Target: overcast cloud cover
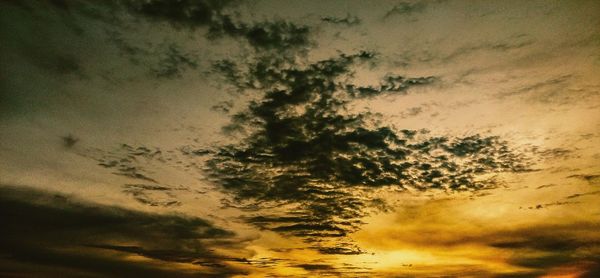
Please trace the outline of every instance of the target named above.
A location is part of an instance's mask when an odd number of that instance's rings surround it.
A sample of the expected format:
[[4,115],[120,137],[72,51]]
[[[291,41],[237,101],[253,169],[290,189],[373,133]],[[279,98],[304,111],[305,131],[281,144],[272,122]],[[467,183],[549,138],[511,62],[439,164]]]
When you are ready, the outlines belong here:
[[600,273],[600,78],[600,3],[596,1],[305,1],[129,0],[93,1],[32,0],[0,2],[0,216],[4,223],[0,236],[0,276],[48,277],[183,276],[206,277],[454,277],[597,277]]

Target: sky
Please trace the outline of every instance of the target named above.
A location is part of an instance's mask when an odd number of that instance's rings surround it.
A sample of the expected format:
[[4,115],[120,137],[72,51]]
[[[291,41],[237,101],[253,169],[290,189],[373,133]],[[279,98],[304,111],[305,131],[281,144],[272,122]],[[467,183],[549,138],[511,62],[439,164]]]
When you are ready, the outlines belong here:
[[600,277],[600,2],[596,1],[470,1],[448,0],[415,1],[141,0],[30,0],[0,2],[0,220],[0,277],[546,277]]

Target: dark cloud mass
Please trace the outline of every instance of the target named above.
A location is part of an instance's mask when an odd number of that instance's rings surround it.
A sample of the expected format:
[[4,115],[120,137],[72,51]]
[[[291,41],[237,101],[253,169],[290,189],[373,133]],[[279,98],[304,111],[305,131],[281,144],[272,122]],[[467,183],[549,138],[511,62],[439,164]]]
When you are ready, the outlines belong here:
[[146,1],[138,0],[126,0],[121,2],[130,10],[135,13],[138,13],[154,20],[160,21],[164,21],[179,27],[188,27],[207,26],[211,24],[220,17],[223,9],[233,1],[205,0],[187,0],[177,1],[155,0]]
[[[500,234],[490,236],[488,240],[490,246],[507,250],[511,250],[515,253],[510,263],[516,265],[536,269],[540,269],[538,275],[543,274],[547,268],[563,265],[579,265],[584,271],[582,277],[593,277],[600,272],[600,262],[598,259],[598,248],[600,244],[599,239],[589,232],[598,229],[598,223],[576,223],[569,225],[550,224],[545,227],[525,228],[506,231]],[[577,234],[584,233],[592,237],[583,239]]]
[[215,1],[207,0],[169,1],[160,0],[146,1],[137,1],[123,1],[126,7],[133,13],[142,15],[153,20],[167,22],[176,27],[187,27],[191,28],[202,27],[208,28],[210,37],[215,38],[226,35],[236,38],[244,38],[253,46],[259,49],[275,49],[281,51],[291,48],[306,47],[309,43],[309,27],[281,20],[250,23],[240,22],[225,11],[227,6],[236,1]]
[[[178,215],[167,215],[144,213],[120,208],[89,203],[62,195],[20,187],[4,186],[0,187],[0,211],[3,224],[0,248],[2,254],[0,274],[11,276],[30,272],[35,277],[35,269],[27,270],[19,265],[36,264],[44,265],[50,268],[68,270],[64,275],[73,276],[97,274],[111,276],[143,275],[154,277],[207,275],[239,272],[228,266],[226,262],[233,259],[217,254],[211,250],[217,241],[221,247],[224,243],[236,246],[233,233],[214,226],[203,219]],[[160,261],[167,262],[175,262],[206,266],[206,268],[190,271],[161,267]],[[128,252],[159,261],[156,265],[138,263],[125,259]],[[117,251],[109,253],[102,252],[102,249]]]
[[289,203],[299,206],[287,216],[249,218],[249,222],[264,228],[303,237],[343,237],[360,227],[360,218],[366,215],[368,192],[372,189],[385,187],[424,190],[438,189],[448,191],[475,190],[493,187],[493,183],[476,180],[477,175],[502,171],[517,172],[527,171],[528,167],[521,156],[510,150],[507,143],[496,137],[471,136],[458,138],[440,137],[428,137],[426,131],[398,130],[373,124],[373,116],[371,112],[350,113],[347,106],[354,101],[386,94],[407,94],[412,87],[433,84],[437,77],[420,77],[410,78],[397,75],[386,75],[378,86],[356,86],[349,81],[355,67],[374,58],[375,54],[366,51],[313,62],[301,62],[266,56],[242,65],[227,61],[215,63],[215,69],[223,74],[240,91],[251,90],[259,93],[257,99],[250,102],[247,109],[232,116],[232,123],[226,130],[244,130],[250,135],[238,143],[221,147],[207,163],[210,177],[238,200],[271,201]]

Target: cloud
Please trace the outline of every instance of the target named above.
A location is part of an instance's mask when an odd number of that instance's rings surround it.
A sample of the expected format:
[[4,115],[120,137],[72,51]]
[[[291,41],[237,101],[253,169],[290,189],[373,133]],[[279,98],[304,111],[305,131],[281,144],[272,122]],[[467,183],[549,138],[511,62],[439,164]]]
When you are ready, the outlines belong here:
[[281,52],[285,52],[290,49],[301,49],[309,46],[310,42],[309,38],[310,28],[307,26],[281,20],[257,22],[252,24],[242,23],[236,23],[229,17],[224,17],[221,23],[211,26],[210,33],[211,37],[218,37],[224,35],[235,37],[245,38],[249,44],[260,50],[275,50]]
[[424,11],[427,7],[427,3],[424,1],[413,2],[415,3],[407,2],[401,2],[394,6],[384,15],[384,19],[395,16],[410,15],[416,13],[420,13]]
[[154,21],[169,23],[173,26],[191,28],[204,27],[208,28],[209,38],[217,38],[224,35],[236,38],[242,38],[255,48],[263,50],[272,49],[279,51],[284,51],[290,48],[295,49],[308,46],[310,42],[308,36],[310,31],[310,27],[281,20],[263,21],[252,23],[239,22],[232,16],[226,13],[225,9],[234,1],[215,1],[211,0],[179,1],[175,3],[163,0],[141,1],[131,0],[122,2],[132,14],[141,15]]
[[[529,35],[525,34],[519,34],[493,40],[473,41],[469,41],[459,46],[453,45],[443,49],[439,49],[428,47],[421,49],[412,49],[393,54],[393,57],[389,62],[398,67],[405,68],[415,66],[429,65],[435,67],[447,67],[456,64],[466,65],[476,55],[484,55],[488,56],[492,54],[507,55],[515,53],[518,54],[520,50],[524,49],[535,44],[536,40]],[[467,83],[471,82],[470,76],[479,74],[490,69],[480,65],[473,68],[468,69],[457,75],[457,80],[454,82],[463,82]]]
[[178,206],[182,204],[171,191],[178,190],[168,187],[159,185],[149,184],[125,184],[124,187],[123,192],[130,195],[137,201],[143,204],[151,206],[158,206],[165,207]]
[[369,97],[381,95],[383,93],[391,92],[400,93],[405,93],[409,88],[424,85],[430,85],[437,81],[437,78],[432,76],[424,77],[411,78],[407,78],[402,76],[394,75],[387,75],[378,87],[370,86],[355,86],[351,84],[347,85],[346,88],[348,90],[349,94],[355,97]]
[[566,199],[571,199],[578,198],[583,196],[596,195],[600,194],[600,191],[590,191],[592,192],[579,193],[567,196]]
[[127,177],[145,182],[149,182],[157,184],[159,183],[158,181],[148,175],[140,164],[137,158],[151,159],[155,157],[158,159],[162,160],[162,151],[159,149],[150,149],[144,146],[136,147],[135,148],[126,144],[122,144],[120,148],[111,152],[102,153],[98,158],[94,158],[98,163],[99,166],[110,169],[117,170],[113,174]]
[[[142,204],[154,207],[171,207],[183,205],[178,197],[183,192],[191,194],[199,191],[192,191],[187,186],[170,184],[163,174],[165,169],[174,169],[194,176],[201,171],[200,164],[195,159],[212,154],[212,150],[191,145],[184,145],[177,148],[164,150],[156,147],[138,146],[126,144],[120,144],[120,146],[111,150],[105,150],[93,148],[86,149],[79,154],[85,157],[95,160],[98,166],[108,169],[113,170],[112,174],[129,178],[131,180],[124,184],[122,192],[130,196],[136,201]],[[160,175],[161,179],[155,178]]]
[[597,260],[600,250],[600,239],[594,231],[598,229],[598,223],[580,223],[542,225],[534,227],[530,227],[507,231],[498,231],[496,240],[491,240],[490,246],[502,249],[513,250],[515,255],[508,262],[514,265],[532,268],[544,272],[552,272],[554,268],[563,267],[566,265],[578,265],[582,266],[580,271],[584,273],[593,271],[597,272],[600,261]]
[[529,169],[522,155],[510,150],[506,142],[497,137],[485,137],[478,135],[457,138],[428,136],[426,131],[400,130],[375,124],[374,117],[369,111],[354,113],[349,112],[348,107],[352,102],[388,94],[406,95],[415,87],[432,85],[437,77],[407,77],[391,74],[386,75],[378,85],[358,86],[351,83],[354,68],[369,62],[375,57],[374,53],[364,51],[349,55],[345,54],[314,62],[303,62],[267,55],[251,59],[243,64],[223,60],[214,65],[216,72],[220,72],[240,91],[255,94],[255,99],[250,102],[246,109],[232,116],[232,123],[225,130],[244,130],[248,136],[238,143],[219,147],[207,162],[207,175],[237,201],[279,202],[296,206],[283,215],[262,215],[245,219],[250,223],[275,231],[306,238],[322,237],[339,238],[359,229],[362,217],[369,214],[369,194],[373,189],[389,187],[400,189],[459,191],[469,190],[473,191],[496,186],[493,181],[477,179],[479,175],[500,172],[523,172]]
[[223,101],[211,107],[211,109],[218,112],[227,113],[232,109],[234,104],[233,103],[232,101]]
[[358,255],[366,253],[366,252],[361,249],[357,246],[352,244],[342,243],[344,244],[339,244],[332,246],[322,246],[314,247],[314,249],[318,250],[320,253],[325,254],[348,255]]
[[121,1],[125,7],[129,9],[132,13],[143,15],[155,21],[165,21],[177,27],[192,27],[207,26],[213,24],[216,19],[222,16],[223,9],[233,1],[203,0],[179,1],[174,2],[163,0],[152,0],[148,1],[132,0]]
[[402,112],[401,114],[401,118],[407,118],[416,116],[422,113],[423,111],[423,107],[416,106],[418,107],[411,107],[406,110],[406,112]]
[[321,18],[322,21],[332,24],[339,24],[348,26],[352,26],[360,24],[361,22],[360,18],[357,18],[359,17],[348,14],[344,17],[326,16]]
[[535,148],[531,151],[534,153],[540,158],[545,159],[564,159],[571,158],[573,155],[574,150],[571,150],[563,148],[549,148],[540,150],[536,148]]
[[61,137],[63,144],[66,148],[71,148],[80,140],[77,138],[71,134]]
[[571,175],[566,178],[573,178],[583,180],[587,182],[592,185],[595,185],[600,184],[600,174],[579,174],[575,175]]
[[[398,207],[395,217],[384,224],[371,226],[353,236],[367,249],[384,258],[386,253],[407,250],[424,256],[422,260],[418,259],[411,261],[413,268],[423,270],[418,276],[436,276],[438,273],[464,275],[466,269],[481,269],[482,273],[475,276],[498,277],[510,277],[514,275],[529,277],[549,275],[559,268],[576,265],[578,270],[570,272],[597,273],[600,253],[600,235],[597,231],[600,226],[595,219],[570,220],[566,221],[561,217],[551,220],[544,218],[537,220],[524,222],[520,220],[514,221],[506,219],[521,219],[520,215],[503,215],[493,219],[483,220],[478,216],[468,216],[478,209],[484,210],[495,203],[481,201],[482,207],[474,207],[458,199],[429,201],[416,205],[405,205]],[[532,211],[520,211],[528,215]],[[548,205],[561,205],[557,202]]]
[[[581,202],[575,202],[569,201],[565,202],[559,201],[555,201],[555,202],[540,204],[534,205],[536,206],[532,206],[526,207],[531,210],[534,209],[538,210],[541,209],[556,206],[570,205],[574,204],[578,204]],[[523,207],[519,207],[520,209]]]
[[480,51],[508,52],[508,51],[520,49],[532,45],[536,41],[529,36],[524,34],[517,35],[511,36],[505,39],[496,41],[479,43],[470,45],[466,45],[456,49],[450,53],[445,56],[440,57],[441,61],[446,63],[457,60],[460,57],[467,56]]
[[557,184],[543,184],[545,185],[541,185],[537,187],[536,188],[536,189],[540,189],[545,188],[557,186]]
[[299,264],[294,266],[298,267],[303,268],[303,269],[311,271],[327,270],[331,270],[335,268],[331,265],[327,264]]
[[523,96],[535,101],[544,102],[549,102],[564,101],[568,100],[568,97],[561,97],[562,92],[566,89],[573,77],[572,75],[561,75],[563,76],[554,77],[549,79],[524,86],[522,86],[513,90],[499,93],[495,96],[499,98]]
[[[240,242],[235,240],[233,233],[217,227],[203,219],[181,215],[166,215],[141,212],[121,208],[90,203],[59,194],[21,187],[1,186],[0,209],[3,221],[3,230],[0,238],[3,269],[18,268],[19,264],[42,265],[56,269],[64,268],[75,273],[110,275],[188,276],[196,275],[221,276],[241,272],[227,263],[238,259],[220,255],[211,249],[217,248],[240,248]],[[151,260],[129,260],[127,254],[135,254]],[[17,273],[33,273],[33,270],[20,269]],[[174,263],[183,263],[189,266],[183,267]],[[113,250],[108,252],[102,250]]]
[[195,69],[198,67],[197,58],[190,54],[184,53],[182,51],[177,45],[171,44],[163,54],[159,62],[157,67],[152,70],[155,76],[161,78],[166,78],[181,77],[183,72],[188,69]]

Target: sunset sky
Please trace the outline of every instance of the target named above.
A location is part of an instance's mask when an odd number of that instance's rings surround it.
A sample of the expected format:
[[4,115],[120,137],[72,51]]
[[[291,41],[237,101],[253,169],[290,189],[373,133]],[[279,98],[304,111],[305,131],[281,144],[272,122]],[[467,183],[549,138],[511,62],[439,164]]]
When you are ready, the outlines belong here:
[[600,1],[470,1],[448,0],[415,1],[145,0],[11,0],[0,2],[0,227],[0,277],[600,277]]

